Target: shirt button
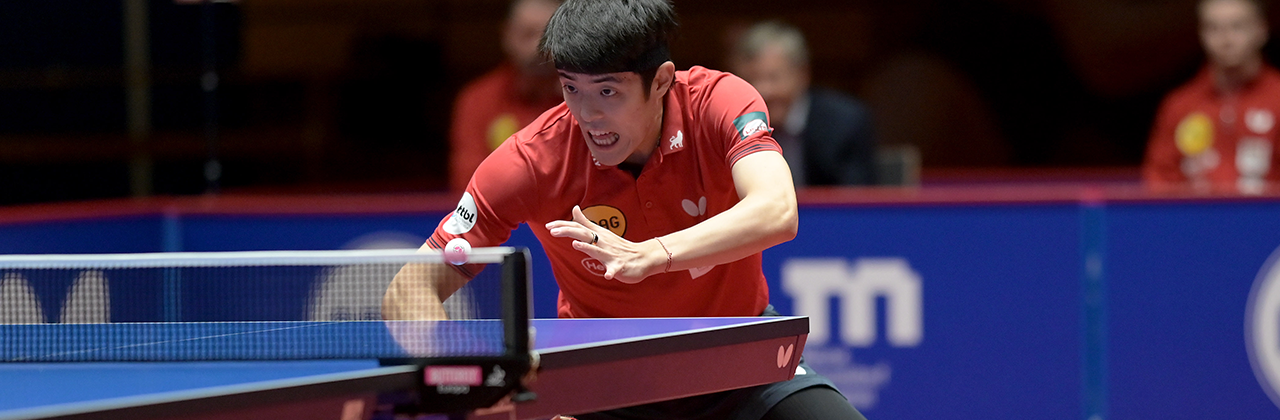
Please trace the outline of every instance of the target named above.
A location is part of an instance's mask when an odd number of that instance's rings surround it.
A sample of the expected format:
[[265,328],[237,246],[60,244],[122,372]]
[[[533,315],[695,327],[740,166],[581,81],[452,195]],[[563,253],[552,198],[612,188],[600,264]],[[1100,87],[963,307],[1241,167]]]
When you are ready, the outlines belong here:
[[653,206],[653,202],[649,201],[645,203],[645,207],[648,208],[652,208]]

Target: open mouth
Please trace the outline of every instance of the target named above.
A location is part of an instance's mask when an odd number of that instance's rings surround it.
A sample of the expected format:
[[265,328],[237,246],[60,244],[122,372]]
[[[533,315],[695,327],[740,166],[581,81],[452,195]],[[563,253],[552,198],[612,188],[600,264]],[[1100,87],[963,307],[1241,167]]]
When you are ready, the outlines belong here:
[[590,139],[596,146],[603,147],[611,146],[617,143],[619,139],[619,135],[615,132],[590,130],[588,133]]

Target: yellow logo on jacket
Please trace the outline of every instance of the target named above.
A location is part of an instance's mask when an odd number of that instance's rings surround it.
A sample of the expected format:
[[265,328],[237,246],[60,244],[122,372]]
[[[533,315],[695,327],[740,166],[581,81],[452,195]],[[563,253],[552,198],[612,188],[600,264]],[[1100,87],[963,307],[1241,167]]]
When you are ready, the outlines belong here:
[[490,151],[496,150],[503,142],[520,129],[519,123],[514,115],[506,113],[494,119],[489,126],[487,144]]
[[1197,112],[1186,116],[1178,125],[1175,132],[1176,147],[1186,156],[1194,156],[1202,153],[1213,145],[1214,137],[1214,130],[1212,121],[1205,113]]

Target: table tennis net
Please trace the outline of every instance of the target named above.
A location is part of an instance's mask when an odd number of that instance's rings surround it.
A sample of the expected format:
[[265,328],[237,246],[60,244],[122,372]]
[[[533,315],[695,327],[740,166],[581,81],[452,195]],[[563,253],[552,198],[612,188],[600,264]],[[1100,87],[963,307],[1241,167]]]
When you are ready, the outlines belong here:
[[[317,251],[260,251],[250,252],[0,256],[0,361],[78,361],[257,360],[497,356],[527,348],[528,308],[528,264],[525,250],[510,248],[475,248],[464,266],[448,264],[441,253],[406,250]],[[423,311],[385,311],[384,294],[400,272],[468,281],[442,305],[448,320],[436,322],[384,320],[384,311],[398,317],[420,317]],[[433,298],[425,289],[399,288],[403,303]]]

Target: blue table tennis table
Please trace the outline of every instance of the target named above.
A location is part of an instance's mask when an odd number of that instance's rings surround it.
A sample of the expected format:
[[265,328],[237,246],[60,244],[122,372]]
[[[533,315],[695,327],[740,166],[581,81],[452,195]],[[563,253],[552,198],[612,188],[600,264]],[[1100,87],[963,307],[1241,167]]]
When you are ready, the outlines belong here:
[[[431,375],[414,365],[387,365],[376,358],[342,358],[326,343],[304,345],[316,331],[349,331],[367,342],[357,346],[385,356],[415,345],[396,340],[386,323],[374,321],[328,322],[44,324],[0,325],[0,396],[0,419],[155,418],[215,419],[315,418],[348,420],[369,418],[385,410],[387,396],[419,387]],[[474,419],[530,419],[603,410],[788,380],[794,376],[809,328],[805,317],[746,317],[742,318],[555,319],[531,320],[540,367],[527,387],[536,399],[476,408],[465,415]],[[127,360],[36,362],[53,350],[63,360]],[[145,361],[165,352],[175,352],[176,361]],[[180,350],[192,342],[205,350],[194,352]],[[249,357],[275,360],[245,360],[242,351],[262,353]],[[463,321],[444,321],[454,327],[470,325]]]

